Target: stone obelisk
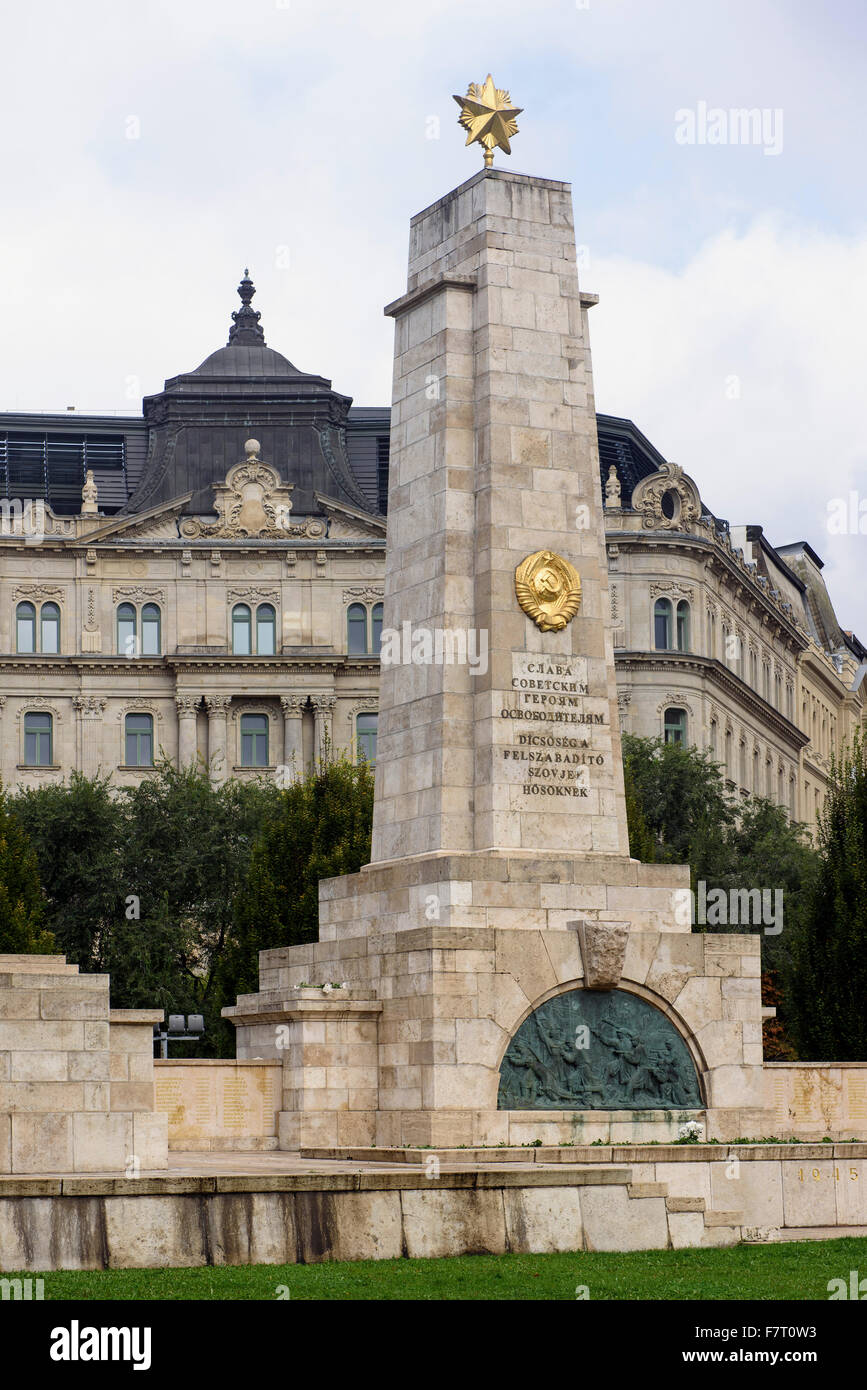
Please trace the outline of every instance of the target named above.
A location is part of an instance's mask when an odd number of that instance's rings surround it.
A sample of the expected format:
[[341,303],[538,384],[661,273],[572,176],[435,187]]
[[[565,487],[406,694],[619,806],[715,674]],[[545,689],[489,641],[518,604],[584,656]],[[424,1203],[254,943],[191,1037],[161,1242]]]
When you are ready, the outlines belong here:
[[[569,185],[490,168],[412,219],[407,294],[386,309],[396,322],[383,651],[373,863],[422,854],[500,851],[544,857],[553,854],[628,855],[587,311],[596,298],[582,295],[578,282]],[[549,612],[543,598],[569,588],[569,568],[579,576],[580,596],[574,617]],[[537,615],[523,611],[516,590],[516,570],[535,555],[536,584],[517,585]]]

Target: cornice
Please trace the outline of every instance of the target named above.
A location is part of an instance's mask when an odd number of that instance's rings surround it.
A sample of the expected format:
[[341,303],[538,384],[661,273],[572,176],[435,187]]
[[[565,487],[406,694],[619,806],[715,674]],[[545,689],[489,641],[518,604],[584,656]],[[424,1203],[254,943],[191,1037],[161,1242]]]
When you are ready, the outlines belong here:
[[616,671],[660,672],[672,680],[687,673],[710,681],[720,690],[733,697],[756,716],[758,721],[774,729],[778,735],[799,750],[810,742],[809,736],[754,692],[751,687],[717,660],[690,653],[671,652],[664,654],[627,651],[614,653]]
[[650,549],[662,548],[671,551],[703,551],[749,594],[751,602],[760,606],[767,618],[788,636],[793,645],[803,650],[810,640],[806,630],[789,617],[757,582],[755,577],[737,557],[718,541],[687,532],[607,530],[606,535],[606,546],[616,546],[621,551],[627,549],[646,552]]

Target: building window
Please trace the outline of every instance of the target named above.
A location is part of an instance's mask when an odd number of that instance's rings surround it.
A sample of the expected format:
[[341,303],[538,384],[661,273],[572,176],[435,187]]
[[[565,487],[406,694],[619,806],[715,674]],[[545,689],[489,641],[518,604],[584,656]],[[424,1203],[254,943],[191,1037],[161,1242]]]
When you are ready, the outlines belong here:
[[727,729],[725,735],[725,766],[727,779],[732,781],[732,758],[733,734],[731,729]]
[[157,604],[148,603],[141,610],[142,656],[156,656],[161,654],[161,612]]
[[677,605],[676,615],[677,637],[677,647],[679,651],[686,652],[690,650],[690,606],[686,600],[680,600]]
[[136,656],[137,617],[135,607],[128,603],[122,603],[117,610],[117,652],[128,657]]
[[257,655],[276,655],[276,615],[275,608],[270,604],[260,604],[256,611],[256,639]]
[[750,683],[753,689],[758,690],[758,658],[755,650],[751,650],[750,655]]
[[372,623],[372,655],[379,655],[381,647],[383,619],[383,603],[377,603],[373,606],[371,615]]
[[681,746],[685,746],[687,729],[687,714],[684,709],[671,707],[664,711],[664,740],[666,744],[671,743]]
[[710,720],[710,745],[713,758],[716,759],[718,754],[718,725],[716,719]]
[[36,619],[35,606],[29,602],[23,602],[18,604],[16,611],[17,653],[33,653],[36,649]]
[[247,604],[238,604],[232,610],[232,645],[233,655],[251,655],[251,610]]
[[268,716],[263,714],[248,714],[241,717],[241,766],[246,767],[268,767]]
[[367,609],[363,604],[355,603],[350,605],[347,611],[347,650],[349,655],[366,655],[368,651],[367,636]]
[[740,784],[742,788],[746,788],[747,784],[747,749],[746,740],[742,739],[739,746],[740,768]]
[[26,713],[24,722],[25,740],[24,756],[26,766],[52,766],[52,717],[49,713]]
[[51,654],[59,654],[60,646],[60,610],[58,605],[52,602],[43,604],[40,611],[40,645],[42,653]]
[[754,748],[753,753],[752,784],[752,788],[754,795],[759,796],[761,791],[760,784],[760,756],[758,748]]
[[153,717],[148,714],[140,714],[128,714],[125,719],[125,766],[130,767],[153,767]]
[[661,598],[656,600],[654,607],[654,645],[657,650],[669,650],[672,646],[672,605],[670,600]]
[[371,765],[375,766],[377,745],[378,713],[361,713],[356,718],[356,742],[359,759],[363,759]]

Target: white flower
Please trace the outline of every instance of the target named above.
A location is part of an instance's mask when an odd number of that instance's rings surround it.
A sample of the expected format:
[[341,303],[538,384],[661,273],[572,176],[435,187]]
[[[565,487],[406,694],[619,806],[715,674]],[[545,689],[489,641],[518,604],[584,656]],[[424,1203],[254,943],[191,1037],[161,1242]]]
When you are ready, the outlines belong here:
[[346,989],[350,988],[348,982],[342,982],[340,986],[341,989]]
[[700,1122],[694,1121],[689,1121],[680,1126],[678,1130],[678,1137],[681,1139],[690,1139],[694,1138],[700,1141],[704,1136],[704,1127]]
[[322,986],[323,992],[328,993],[332,992],[333,986],[329,983],[327,983]]

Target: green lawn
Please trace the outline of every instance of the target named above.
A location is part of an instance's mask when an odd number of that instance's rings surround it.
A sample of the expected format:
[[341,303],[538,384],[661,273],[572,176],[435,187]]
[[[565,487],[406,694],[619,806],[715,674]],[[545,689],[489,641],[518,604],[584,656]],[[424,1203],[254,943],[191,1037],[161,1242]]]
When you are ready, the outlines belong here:
[[680,1300],[697,1299],[828,1300],[828,1280],[848,1277],[853,1268],[867,1274],[867,1238],[844,1238],[835,1240],[701,1250],[539,1255],[470,1256],[435,1260],[413,1259],[298,1265],[75,1272],[50,1272],[43,1275],[45,1300],[137,1300],[275,1300],[282,1285],[292,1300],[574,1300],[578,1285],[587,1285],[590,1300]]

